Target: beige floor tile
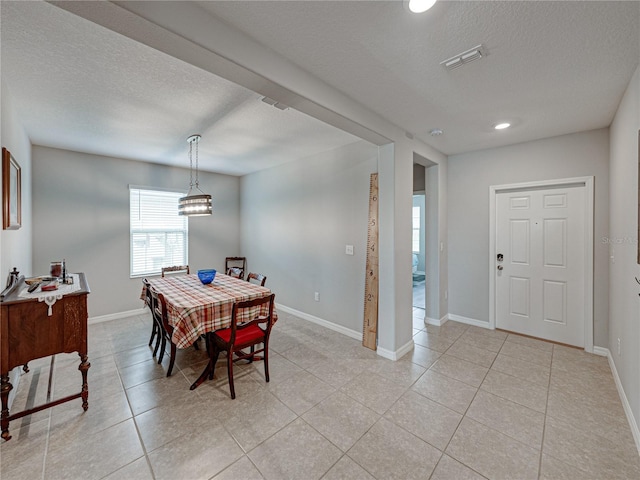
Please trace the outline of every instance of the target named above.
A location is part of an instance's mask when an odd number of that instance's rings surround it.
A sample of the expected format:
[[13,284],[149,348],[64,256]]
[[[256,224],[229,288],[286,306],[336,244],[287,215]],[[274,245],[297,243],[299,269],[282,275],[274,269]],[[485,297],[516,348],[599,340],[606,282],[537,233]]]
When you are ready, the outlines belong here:
[[496,358],[491,367],[491,369],[516,377],[526,381],[546,387],[549,385],[550,377],[550,368],[540,365],[510,357],[501,353]]
[[558,460],[553,457],[543,453],[542,457],[539,480],[574,480],[578,479],[583,480],[600,480],[601,476],[591,474]]
[[445,454],[440,460],[430,480],[483,480],[485,477],[474,471],[452,458]]
[[358,363],[348,360],[340,358],[330,358],[318,362],[306,370],[318,378],[335,388],[339,388],[352,380],[362,372],[364,368]]
[[423,367],[412,362],[406,361],[394,361],[386,360],[381,362],[376,362],[369,367],[369,371],[376,373],[394,382],[402,385],[408,388],[427,370]]
[[445,353],[434,364],[429,370],[441,374],[460,381],[475,387],[479,387],[482,383],[489,369],[485,367],[449,355]]
[[[471,327],[458,338],[458,341],[480,348],[498,353],[504,344],[504,337],[498,336],[492,336],[482,331],[486,329],[471,329]],[[488,329],[487,332],[491,332]]]
[[593,432],[587,432],[575,429],[572,425],[556,418],[547,416],[543,446],[543,452],[574,467],[585,471],[590,474],[604,478],[640,478],[640,458],[637,451],[632,444],[623,441],[614,442]]
[[294,479],[303,478],[311,480],[320,478],[342,457],[342,452],[300,418],[290,424],[248,453],[249,457],[266,480]]
[[170,377],[162,377],[127,389],[126,393],[130,403],[133,414],[137,415],[153,408],[161,404],[170,403],[177,405],[187,402],[197,396],[197,392],[189,390],[190,385],[186,378],[179,372],[177,372]]
[[450,355],[485,367],[491,367],[498,353],[476,347],[467,343],[457,341],[447,350],[446,355]]
[[425,368],[429,368],[441,355],[441,353],[422,346],[414,343],[414,347],[411,352],[402,357],[401,361],[410,361]]
[[142,457],[121,468],[104,478],[104,480],[154,480],[154,478],[147,457]]
[[383,417],[439,449],[444,450],[462,419],[462,415],[451,410],[413,391],[407,391]]
[[457,337],[449,336],[442,336],[444,335],[429,333],[430,332],[423,330],[416,334],[413,338],[415,344],[425,347],[438,352],[443,353],[455,342]]
[[340,392],[336,392],[321,402],[302,416],[303,419],[334,444],[343,451],[347,451],[373,424],[379,420],[381,416],[355,400]]
[[446,453],[475,471],[489,478],[502,479],[538,479],[539,451],[517,441],[497,431],[465,417],[458,428],[446,450]]
[[577,396],[568,391],[551,385],[548,398],[547,415],[563,420],[577,428],[588,432],[593,431],[614,442],[631,434],[628,421],[619,398],[614,398],[606,402],[601,397],[590,394]]
[[49,437],[51,442],[55,444],[67,438],[77,438],[104,430],[132,417],[132,413],[125,394],[121,392],[108,396],[97,396],[90,398],[89,409],[85,412],[82,408],[80,399],[62,404],[51,409],[51,416]]
[[218,408],[220,402],[216,402],[214,418],[218,418],[246,453],[267,439],[297,418],[296,414],[267,390],[263,389],[250,396],[228,400],[225,407]]
[[333,387],[306,371],[303,371],[298,373],[270,388],[271,393],[276,396],[279,400],[297,414],[301,415],[313,407],[335,391]]
[[172,404],[161,405],[137,415],[135,419],[140,435],[147,453],[151,452],[160,447],[183,435],[194,433],[203,428],[203,418],[216,418],[216,411],[211,402],[196,397],[179,405]]
[[464,383],[443,375],[428,370],[410,389],[446,407],[459,413],[464,414],[471,403],[478,389]]
[[234,440],[216,420],[203,417],[200,428],[196,431],[189,433],[177,438],[148,454],[153,471],[156,480],[169,479],[206,479],[211,478],[242,457],[243,453],[241,449]]
[[32,424],[25,424],[22,428],[18,427],[18,421],[10,422],[10,431],[12,438],[8,441],[0,440],[0,479],[29,480],[42,478],[44,460],[47,447],[49,420],[45,420]]
[[[144,454],[133,420],[129,419],[100,432],[89,435],[75,436],[69,436],[65,439],[59,438],[57,443],[50,443],[45,462],[45,479],[99,479],[143,456]],[[105,448],[108,444],[109,448]]]
[[538,339],[515,334],[509,334],[506,341],[508,342],[542,350],[543,351],[552,352],[554,344],[550,342]]
[[389,421],[383,418],[372,427],[347,453],[349,457],[378,479],[400,479],[404,480],[429,478],[435,467],[441,455],[440,451]]
[[[124,367],[120,368],[120,375],[124,388],[127,389],[145,382],[166,377],[170,360],[166,354],[162,364],[158,364],[155,358],[150,358],[145,361],[140,362]],[[172,374],[178,373],[175,365]]]
[[257,469],[248,457],[247,455],[243,455],[242,457],[213,478],[212,480],[263,480],[264,478]]
[[547,388],[494,370],[490,370],[480,388],[485,391],[527,407],[539,412],[545,413],[547,398]]
[[[302,369],[285,358],[280,355],[275,353],[270,350],[269,355],[269,375],[270,377],[269,386],[277,385],[279,383],[302,371]],[[260,383],[265,383],[265,374],[262,362],[255,362],[251,376],[254,380]]]
[[376,480],[368,472],[348,457],[345,454],[329,471],[326,475],[321,478],[324,480]]
[[500,350],[501,354],[520,360],[545,367],[551,367],[552,351],[545,351],[535,348],[523,345],[507,340]]
[[406,389],[405,387],[384,377],[371,372],[364,372],[339,390],[379,414],[384,414],[399,397],[403,394]]
[[469,329],[468,325],[453,321],[450,320],[439,326],[433,325],[427,325],[426,330],[430,333],[432,333],[456,339]]
[[504,340],[508,337],[508,333],[504,331],[471,325],[467,330],[468,334],[480,335],[491,338],[494,338],[500,340]]
[[481,389],[475,397],[467,412],[466,416],[484,425],[494,429],[537,450],[541,450],[544,427],[544,414],[530,409],[521,405],[486,392]]

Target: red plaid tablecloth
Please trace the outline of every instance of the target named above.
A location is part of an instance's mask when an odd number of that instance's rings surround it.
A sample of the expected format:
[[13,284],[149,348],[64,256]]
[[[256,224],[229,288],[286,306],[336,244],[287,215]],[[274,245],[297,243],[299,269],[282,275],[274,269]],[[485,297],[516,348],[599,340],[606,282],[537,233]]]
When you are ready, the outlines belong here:
[[[159,293],[163,295],[167,304],[168,321],[174,328],[172,340],[178,348],[185,348],[191,345],[202,334],[220,329],[230,327],[233,303],[269,296],[271,292],[268,288],[257,285],[222,274],[218,272],[212,284],[203,285],[196,274],[184,275],[173,275],[160,278],[148,279],[151,286]],[[261,311],[259,306],[253,311],[246,312],[245,318],[238,318],[239,321],[245,321],[259,314],[268,314],[267,305],[263,305]],[[278,319],[274,306],[273,323]],[[140,299],[145,299],[145,286]]]

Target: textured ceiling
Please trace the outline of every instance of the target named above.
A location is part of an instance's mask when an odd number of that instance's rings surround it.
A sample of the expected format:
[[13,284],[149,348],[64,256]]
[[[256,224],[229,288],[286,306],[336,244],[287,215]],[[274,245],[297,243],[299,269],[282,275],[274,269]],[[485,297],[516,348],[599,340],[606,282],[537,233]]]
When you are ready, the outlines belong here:
[[[409,14],[400,1],[290,2],[201,2],[201,6],[308,71],[444,153],[451,154],[608,126],[638,63],[640,54],[640,1],[445,1],[439,0],[432,9],[421,15]],[[486,57],[451,71],[439,66],[440,62],[482,43],[489,53]],[[492,125],[505,119],[514,125],[508,131],[495,132]],[[434,128],[444,129],[444,135],[434,138],[428,134]]]
[[[244,1],[198,2],[203,9],[410,133],[448,155],[608,126],[640,57],[640,1],[441,1],[423,15],[410,14],[401,1]],[[201,168],[208,170],[240,175],[304,157],[355,141],[355,137],[318,121],[294,109],[281,111],[260,102],[260,95],[47,3],[1,0],[1,75],[33,143],[94,153],[185,166],[188,134],[201,132]],[[440,61],[482,43],[489,55],[451,72],[440,67]],[[496,133],[491,126],[502,119],[512,122],[513,128]],[[427,133],[435,127],[445,131],[439,138]]]
[[337,146],[355,142],[357,138],[292,109],[283,111],[262,102],[258,94],[97,25],[49,4],[38,2],[10,2],[2,0],[1,5],[1,72],[32,143],[103,155],[187,167],[188,135],[200,132],[200,167],[204,170],[240,175],[302,158]]

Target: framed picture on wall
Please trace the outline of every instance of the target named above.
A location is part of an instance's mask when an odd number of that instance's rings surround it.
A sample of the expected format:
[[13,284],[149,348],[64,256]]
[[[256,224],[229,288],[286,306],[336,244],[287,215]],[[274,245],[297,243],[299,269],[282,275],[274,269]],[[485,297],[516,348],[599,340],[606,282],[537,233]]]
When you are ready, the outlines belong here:
[[20,229],[21,225],[21,169],[18,163],[8,150],[2,147],[2,189],[3,211],[3,229],[8,230]]

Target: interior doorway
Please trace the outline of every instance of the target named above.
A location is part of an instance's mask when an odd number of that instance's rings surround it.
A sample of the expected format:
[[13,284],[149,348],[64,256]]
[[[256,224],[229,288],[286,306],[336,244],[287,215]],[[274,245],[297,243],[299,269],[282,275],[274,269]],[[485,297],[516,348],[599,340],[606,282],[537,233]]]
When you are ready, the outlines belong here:
[[422,310],[423,317],[426,307],[426,252],[425,203],[426,197],[424,193],[414,193],[413,197],[412,218],[412,275],[413,297],[413,308]]

